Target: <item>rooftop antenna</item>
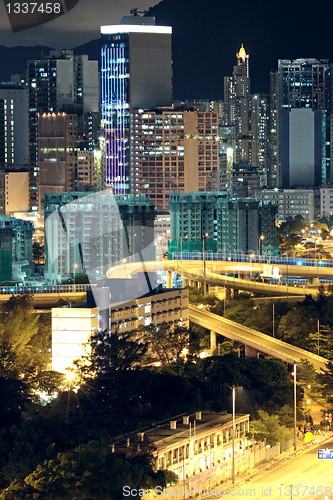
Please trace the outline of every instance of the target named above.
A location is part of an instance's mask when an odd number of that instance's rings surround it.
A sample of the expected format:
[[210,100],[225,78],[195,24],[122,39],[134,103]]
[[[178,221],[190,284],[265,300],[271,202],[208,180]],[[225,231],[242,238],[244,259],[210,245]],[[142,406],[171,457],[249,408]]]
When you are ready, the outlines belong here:
[[138,14],[143,14],[144,16],[147,12],[147,10],[142,11],[138,11],[138,8],[135,8],[130,10],[130,14],[133,16],[138,16]]

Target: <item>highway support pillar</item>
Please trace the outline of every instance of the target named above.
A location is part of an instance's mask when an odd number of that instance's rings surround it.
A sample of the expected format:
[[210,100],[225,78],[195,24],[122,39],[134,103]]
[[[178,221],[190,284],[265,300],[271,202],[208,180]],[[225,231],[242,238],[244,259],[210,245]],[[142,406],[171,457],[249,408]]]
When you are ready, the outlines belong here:
[[166,287],[169,289],[170,288],[172,288],[172,273],[171,271],[167,271]]
[[211,330],[210,333],[210,346],[212,353],[216,348],[216,344],[217,346],[216,339],[216,332],[215,332]]
[[183,276],[182,277],[182,282],[183,288],[185,288],[189,286],[189,280]]

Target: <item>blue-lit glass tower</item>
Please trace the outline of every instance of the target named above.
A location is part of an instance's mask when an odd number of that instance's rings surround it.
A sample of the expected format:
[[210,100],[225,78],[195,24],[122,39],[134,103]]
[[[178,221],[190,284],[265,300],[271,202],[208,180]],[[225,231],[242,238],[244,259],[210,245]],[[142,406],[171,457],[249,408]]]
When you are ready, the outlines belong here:
[[108,26],[101,26],[101,112],[105,138],[105,163],[106,186],[113,188],[115,194],[126,194],[133,191],[134,170],[136,166],[136,159],[131,149],[131,128],[135,126],[135,121],[129,119],[134,109],[152,109],[159,106],[170,106],[172,102],[172,82],[171,27],[155,26],[154,18],[135,16],[124,16],[120,25]]

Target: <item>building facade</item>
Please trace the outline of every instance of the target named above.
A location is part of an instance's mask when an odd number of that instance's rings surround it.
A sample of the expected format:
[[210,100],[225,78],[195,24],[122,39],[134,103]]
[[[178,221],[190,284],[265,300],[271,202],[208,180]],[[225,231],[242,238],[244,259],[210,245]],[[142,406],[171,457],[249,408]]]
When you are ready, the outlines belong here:
[[34,228],[32,223],[11,217],[0,215],[0,276],[2,281],[10,280],[23,281],[33,273],[33,264],[32,237]]
[[28,107],[28,89],[25,84],[3,83],[0,86],[0,163],[5,165],[14,164],[23,166],[27,166],[29,162]]
[[126,333],[135,333],[140,326],[159,325],[165,322],[171,327],[179,326],[189,328],[189,295],[188,288],[185,289],[155,289],[154,293],[149,293],[141,297],[117,306],[111,306],[111,329],[117,331],[120,335]]
[[106,186],[111,186],[116,194],[123,194],[132,192],[131,187],[132,177],[135,171],[135,159],[130,152],[131,139],[130,122],[130,113],[135,109],[152,109],[158,106],[170,106],[172,102],[172,67],[171,44],[171,27],[155,26],[155,19],[150,17],[130,16],[125,16],[121,21],[120,25],[101,27],[101,109],[105,138],[105,164]]
[[260,200],[272,202],[276,205],[278,211],[277,214],[277,218],[278,222],[284,222],[289,217],[294,217],[297,215],[301,215],[305,220],[314,221],[319,217],[320,211],[320,206],[319,189],[301,188],[289,189],[276,188],[272,189],[265,189],[258,192],[257,196]]
[[76,186],[77,170],[77,114],[55,113],[48,113],[38,114],[38,134],[37,138],[38,150],[38,159],[37,163],[38,171],[38,210],[41,214],[43,198],[46,193],[58,193],[70,191],[74,191]]
[[319,189],[320,195],[320,217],[328,217],[328,218],[333,215],[333,185],[326,185],[328,186],[324,186]]
[[[162,422],[157,426],[135,434],[126,435],[112,441],[112,449],[117,453],[126,453],[132,445],[137,446],[142,442],[149,443],[154,448],[153,455],[155,462],[155,471],[166,469],[175,473],[178,477],[178,484],[160,493],[161,498],[169,498],[175,500],[185,491],[189,492],[191,487],[193,487],[191,495],[197,495],[200,489],[204,488],[208,495],[213,494],[216,486],[219,492],[219,484],[231,477],[232,465],[232,443],[233,419],[231,414],[206,414],[198,411],[194,414],[174,418],[167,422]],[[246,436],[249,431],[249,414],[235,414],[235,423],[234,447],[235,453],[235,473],[242,471],[254,464],[253,457],[251,462],[251,449],[254,449],[251,442]],[[145,499],[153,498],[148,494]]]
[[60,280],[64,277],[72,277],[74,265],[78,273],[86,272],[92,280],[102,278],[111,266],[122,263],[125,259],[129,261],[156,260],[156,248],[154,244],[154,223],[156,211],[153,203],[145,196],[120,195],[114,196],[111,191],[88,195],[84,192],[69,192],[57,194],[46,194],[44,198],[44,210],[46,241],[45,246],[45,278],[53,282]]
[[38,60],[28,61],[29,114],[29,157],[30,179],[30,201],[32,209],[37,211],[41,203],[38,199],[38,182],[39,178],[38,161],[38,114],[43,113],[69,112],[82,115],[94,113],[98,115],[99,105],[98,61],[88,61],[87,56],[73,56],[73,50],[52,50],[48,57]]
[[135,160],[135,173],[133,173],[133,192],[147,194],[159,210],[166,210],[168,206],[169,192],[213,191],[218,189],[218,114],[214,112],[185,111],[181,108],[177,109],[165,107],[155,111],[143,112],[137,109],[131,117],[131,127],[134,132],[131,148],[131,155]]
[[213,192],[197,193],[171,194],[169,201],[171,220],[171,246],[174,251],[189,251],[201,251],[203,246],[203,238],[205,242],[205,249],[213,252],[230,253],[254,253],[259,254],[259,237],[264,236],[264,243],[261,248],[261,253],[268,255],[275,255],[276,249],[276,233],[275,224],[277,209],[273,203],[263,203],[257,199],[249,198],[229,199],[226,192]]
[[70,369],[74,368],[73,361],[87,357],[91,352],[90,338],[92,334],[97,333],[99,329],[99,311],[97,307],[95,308],[59,307],[61,308],[52,308],[52,370],[65,373]]
[[156,244],[156,255],[162,259],[162,256],[167,253],[168,247],[168,242],[171,238],[171,219],[169,211],[157,211],[154,226],[154,235]]
[[[313,58],[301,58],[294,60],[278,60],[278,92],[277,137],[278,141],[279,187],[303,187],[324,185],[331,182],[331,160],[332,156],[331,131],[332,64],[327,60],[320,60]],[[288,175],[288,170],[293,173]],[[273,86],[271,84],[271,95]]]

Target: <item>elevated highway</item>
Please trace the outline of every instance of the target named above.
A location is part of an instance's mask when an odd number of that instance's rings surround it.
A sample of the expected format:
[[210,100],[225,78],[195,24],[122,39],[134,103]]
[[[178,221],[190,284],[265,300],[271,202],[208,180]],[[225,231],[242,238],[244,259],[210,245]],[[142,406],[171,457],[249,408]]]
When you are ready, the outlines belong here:
[[[144,270],[148,272],[159,271],[163,271],[170,272],[175,271],[185,279],[184,285],[199,283],[214,286],[224,286],[232,289],[277,296],[288,296],[290,295],[303,297],[307,294],[312,295],[315,299],[318,295],[318,287],[309,288],[305,286],[282,285],[265,283],[249,280],[252,275],[262,274],[264,268],[264,264],[255,264],[230,262],[208,261],[205,262],[206,274],[204,278],[203,261],[188,261],[166,260],[163,261],[155,261],[145,262],[143,266],[140,262],[136,263],[128,263],[110,268],[107,272],[108,278],[130,278],[136,275],[136,273]],[[282,274],[288,270],[287,276],[299,276],[316,277],[316,268],[304,268],[300,266],[281,266],[280,270]],[[333,278],[333,268],[325,268],[326,275]],[[228,276],[225,274],[235,274],[239,277]]]
[[190,304],[190,321],[211,331],[233,340],[240,342],[261,352],[284,361],[291,364],[299,363],[303,360],[306,360],[313,365],[317,373],[326,368],[327,359],[291,345],[262,333],[244,326],[195,306]]

